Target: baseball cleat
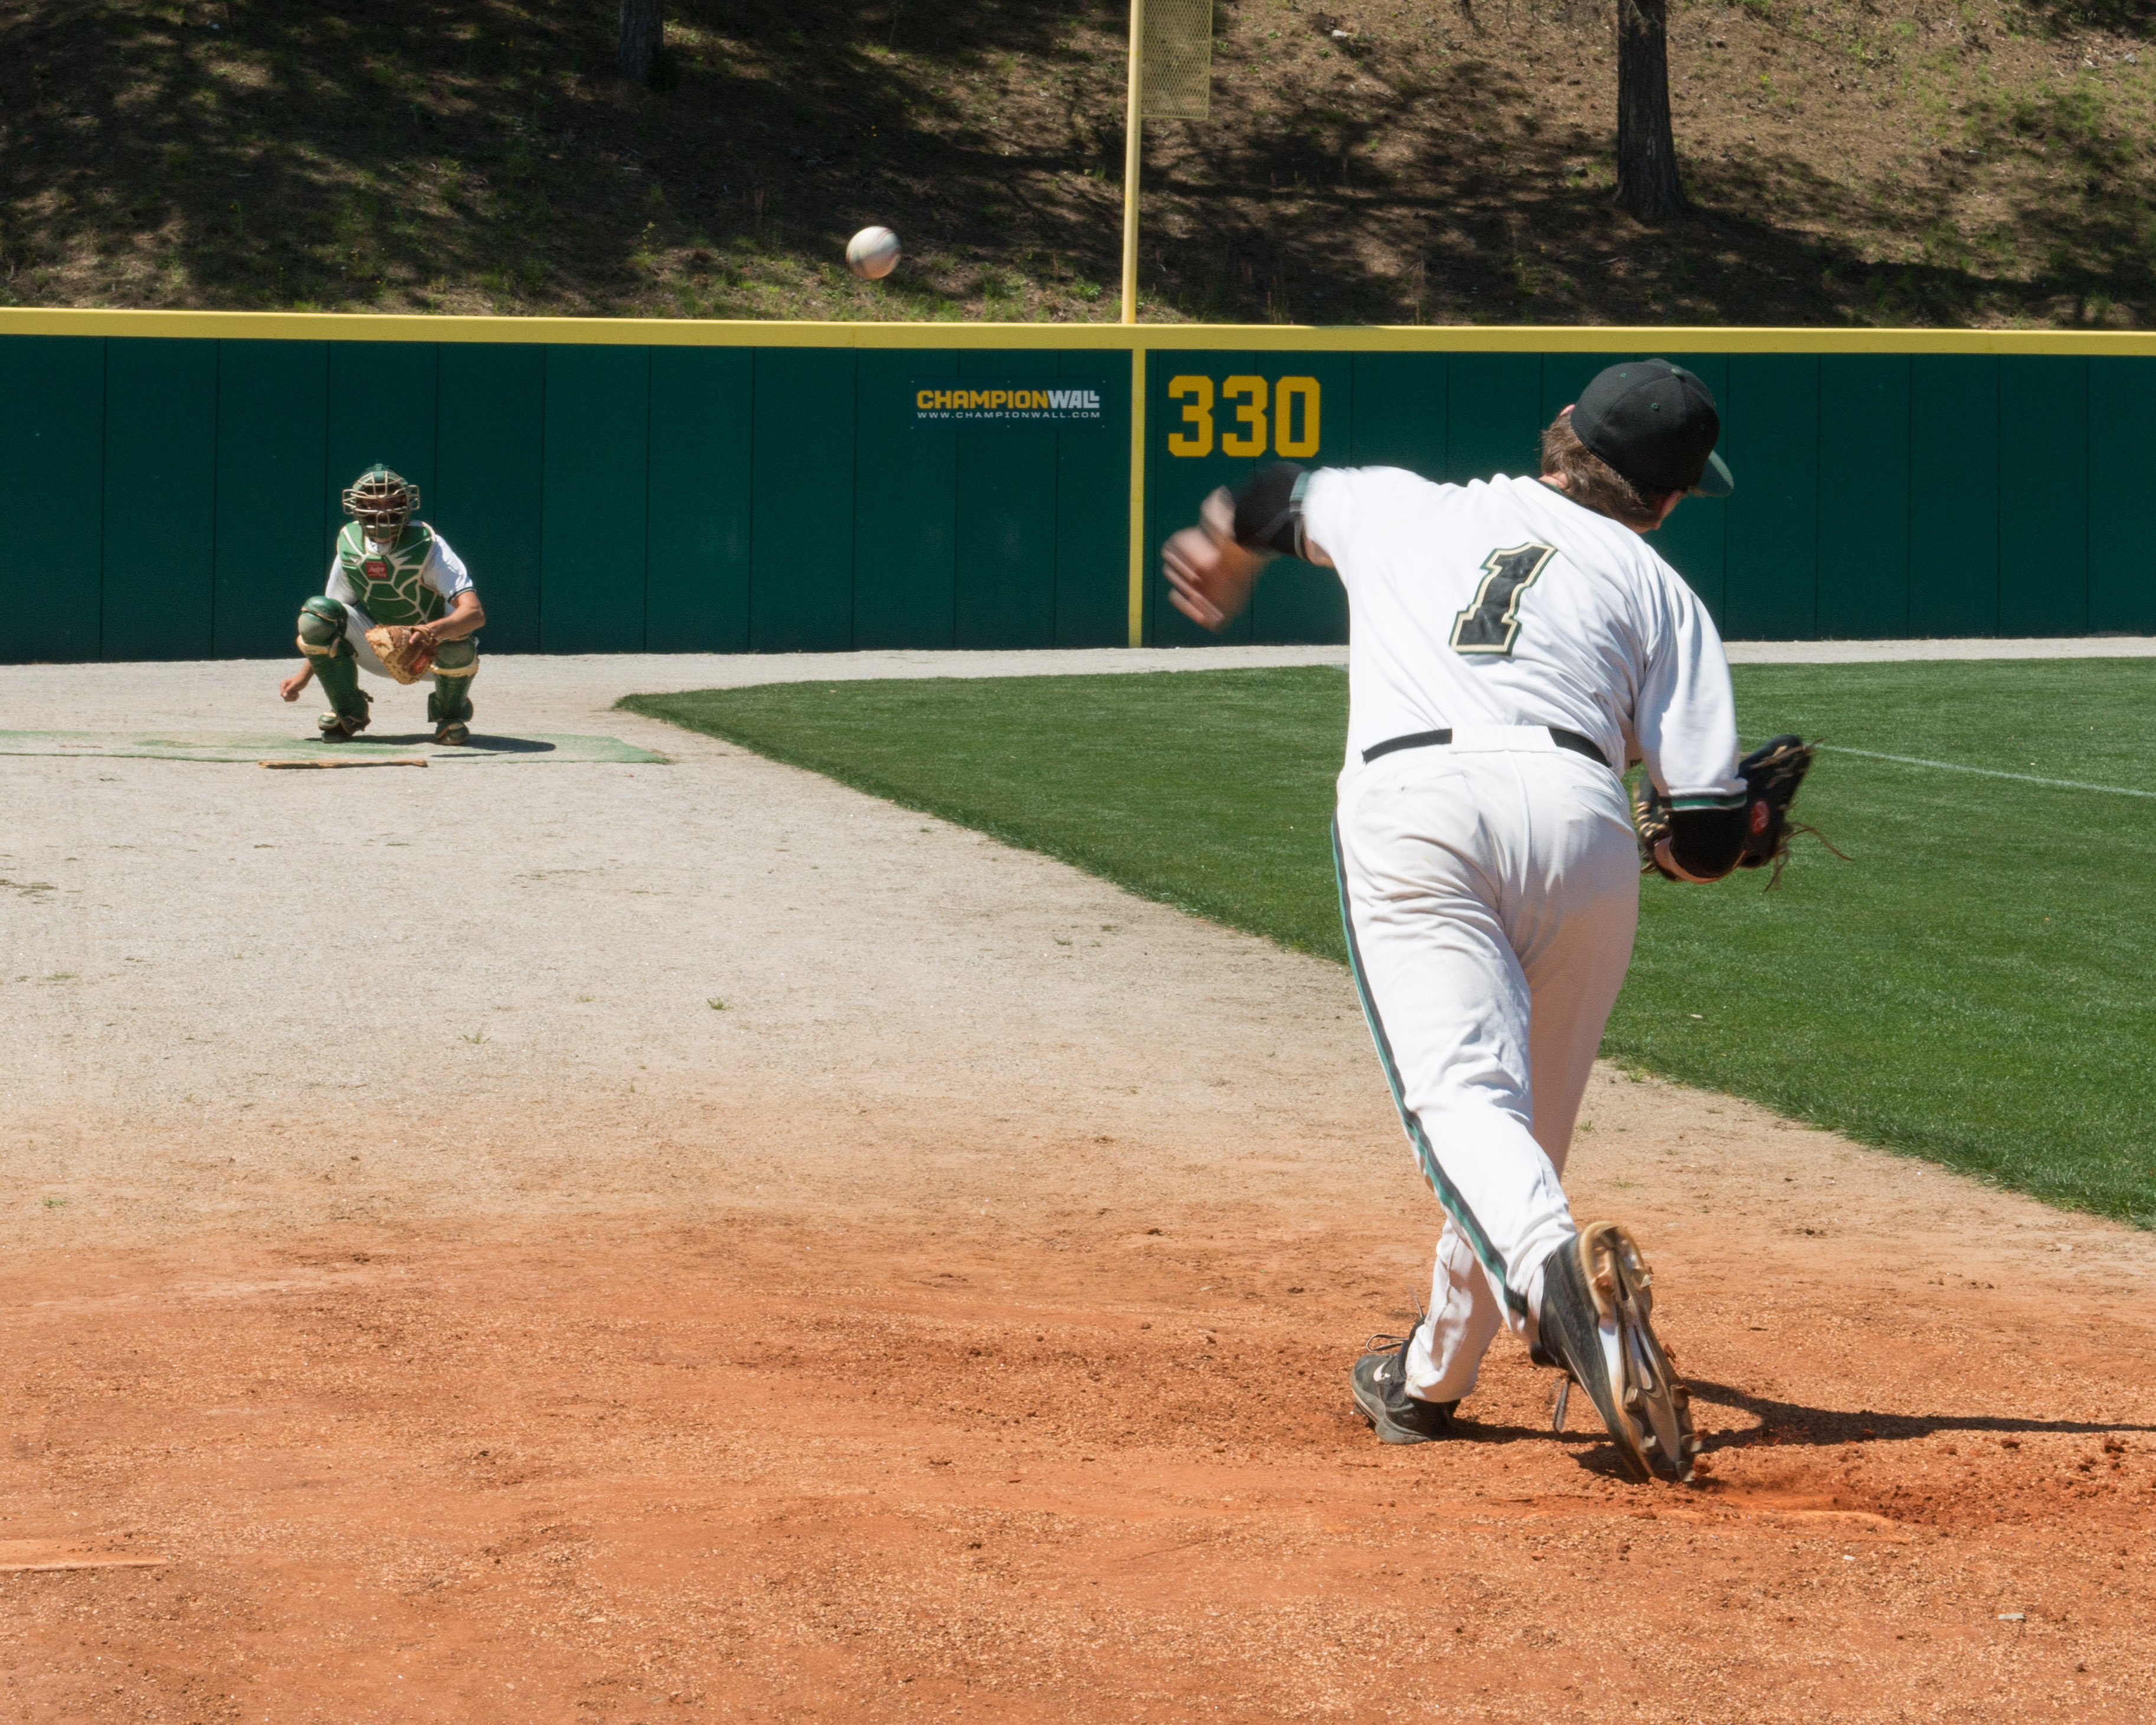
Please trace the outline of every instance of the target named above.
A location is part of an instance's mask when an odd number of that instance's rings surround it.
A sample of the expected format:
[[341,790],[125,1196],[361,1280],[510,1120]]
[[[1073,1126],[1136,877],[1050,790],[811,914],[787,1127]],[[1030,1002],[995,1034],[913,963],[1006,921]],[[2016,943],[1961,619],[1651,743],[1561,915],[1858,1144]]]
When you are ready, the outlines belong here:
[[1439,1440],[1451,1435],[1451,1415],[1458,1402],[1435,1403],[1410,1395],[1404,1383],[1406,1355],[1412,1341],[1413,1332],[1408,1337],[1373,1336],[1368,1350],[1352,1368],[1351,1383],[1356,1406],[1383,1443],[1414,1444]]
[[355,713],[342,713],[333,710],[321,714],[317,721],[321,741],[333,742],[353,739],[371,723],[371,696],[365,690],[360,692],[363,706]]
[[[1594,1224],[1552,1255],[1544,1266],[1538,1342],[1541,1350],[1560,1362],[1572,1381],[1586,1390],[1628,1471],[1643,1482],[1662,1474],[1681,1483],[1690,1480],[1701,1444],[1692,1430],[1687,1391],[1677,1379],[1651,1327],[1651,1273],[1630,1233],[1616,1224]],[[1561,1430],[1565,1406],[1560,1399],[1553,1412],[1556,1428]]]
[[449,720],[438,726],[434,739],[438,745],[452,746],[461,746],[468,742],[470,734],[468,726],[460,722]]

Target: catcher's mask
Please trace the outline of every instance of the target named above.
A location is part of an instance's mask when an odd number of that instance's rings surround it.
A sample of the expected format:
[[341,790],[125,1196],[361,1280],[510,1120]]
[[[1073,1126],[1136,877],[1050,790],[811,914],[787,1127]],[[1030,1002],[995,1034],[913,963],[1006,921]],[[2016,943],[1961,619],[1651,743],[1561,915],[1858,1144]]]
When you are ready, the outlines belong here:
[[421,506],[418,488],[385,465],[378,464],[364,472],[342,495],[343,510],[362,525],[365,536],[378,543],[393,545],[400,537],[409,518]]

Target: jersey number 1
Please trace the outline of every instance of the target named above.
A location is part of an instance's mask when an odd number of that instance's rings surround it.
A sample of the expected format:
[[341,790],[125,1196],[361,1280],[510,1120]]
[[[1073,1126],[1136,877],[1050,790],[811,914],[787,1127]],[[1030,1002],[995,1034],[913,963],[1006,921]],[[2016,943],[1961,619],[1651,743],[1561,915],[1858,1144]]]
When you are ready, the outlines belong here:
[[1485,575],[1471,605],[1457,614],[1450,644],[1460,654],[1510,655],[1520,629],[1518,607],[1521,595],[1537,578],[1555,552],[1552,546],[1531,543],[1491,552],[1481,565]]

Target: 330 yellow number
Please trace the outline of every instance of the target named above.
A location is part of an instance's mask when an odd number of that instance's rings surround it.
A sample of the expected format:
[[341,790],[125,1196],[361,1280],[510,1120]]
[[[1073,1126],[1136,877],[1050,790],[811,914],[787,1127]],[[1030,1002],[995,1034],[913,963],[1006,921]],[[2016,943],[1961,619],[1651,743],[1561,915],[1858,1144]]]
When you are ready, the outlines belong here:
[[1247,458],[1265,454],[1267,444],[1267,414],[1268,385],[1265,379],[1255,376],[1231,376],[1222,384],[1221,393],[1226,400],[1241,402],[1235,413],[1239,424],[1249,427],[1247,436],[1231,433],[1222,435],[1221,452],[1230,456]]
[[[1276,391],[1276,453],[1283,457],[1298,458],[1315,455],[1320,445],[1320,387],[1317,379],[1305,375],[1280,378]],[[1302,427],[1300,436],[1291,434],[1294,402],[1303,403]]]
[[[1245,459],[1265,455],[1270,444],[1273,454],[1284,458],[1306,458],[1317,454],[1321,440],[1321,391],[1318,379],[1306,376],[1286,376],[1272,382],[1255,375],[1229,376],[1218,388],[1219,399],[1235,408],[1235,426],[1222,432],[1219,444],[1220,454]],[[1215,386],[1210,377],[1188,373],[1173,377],[1167,387],[1169,399],[1181,403],[1181,426],[1168,437],[1168,453],[1179,458],[1202,458],[1214,454]]]
[[1183,401],[1182,415],[1184,424],[1195,429],[1173,434],[1168,440],[1169,453],[1178,457],[1204,457],[1212,453],[1214,429],[1211,410],[1214,400],[1214,386],[1209,377],[1187,375],[1173,377],[1167,390],[1170,398]]

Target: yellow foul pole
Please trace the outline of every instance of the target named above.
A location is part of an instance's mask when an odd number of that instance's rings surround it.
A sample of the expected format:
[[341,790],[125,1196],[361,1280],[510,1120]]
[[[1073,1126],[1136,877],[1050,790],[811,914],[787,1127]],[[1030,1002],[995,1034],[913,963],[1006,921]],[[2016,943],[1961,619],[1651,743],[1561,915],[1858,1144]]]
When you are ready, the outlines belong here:
[[[1144,0],[1131,0],[1121,314],[1122,323],[1134,326],[1137,321],[1137,251],[1142,107]],[[1143,347],[1134,338],[1131,352],[1129,552],[1127,595],[1127,641],[1133,649],[1143,644],[1144,547],[1145,542],[1146,364]]]
[[1122,322],[1131,326],[1137,321],[1137,254],[1143,88],[1143,40],[1145,0],[1131,0],[1122,285]]

